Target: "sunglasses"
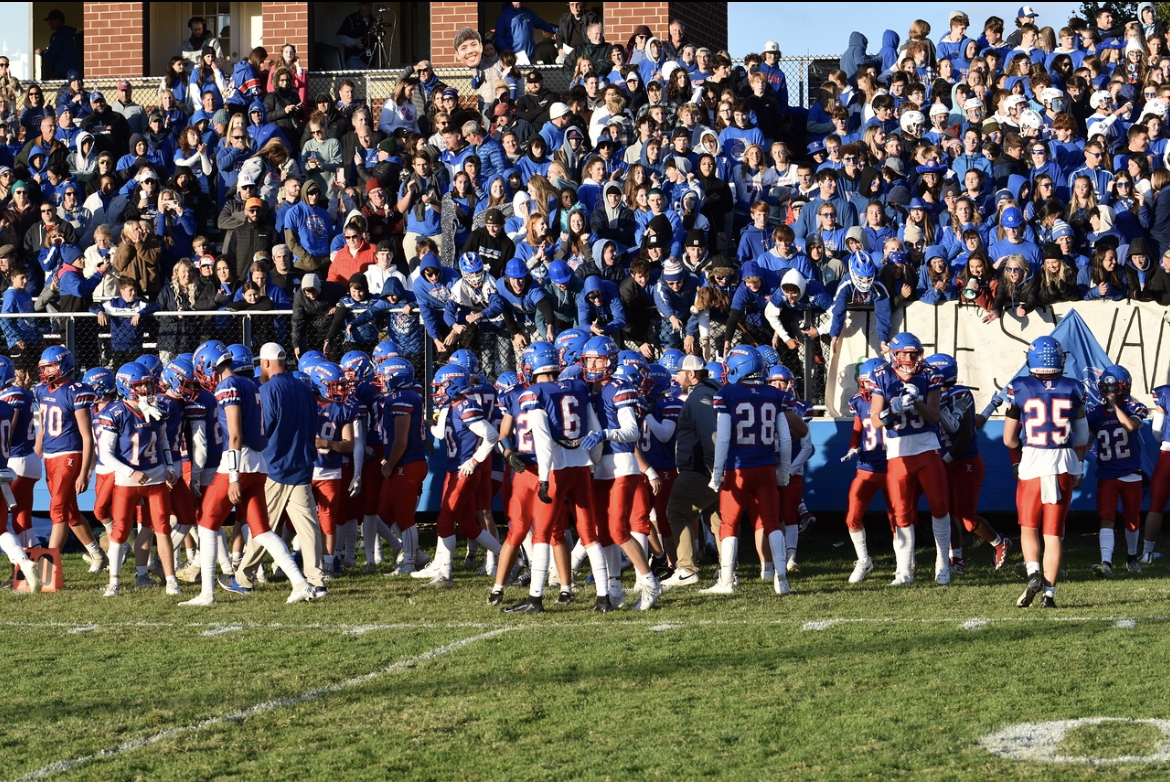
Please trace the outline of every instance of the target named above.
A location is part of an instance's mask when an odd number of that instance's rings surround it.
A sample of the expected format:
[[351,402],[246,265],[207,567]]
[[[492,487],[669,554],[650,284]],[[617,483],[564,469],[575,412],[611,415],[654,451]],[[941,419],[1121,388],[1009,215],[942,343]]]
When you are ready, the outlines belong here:
[[233,135],[235,136],[231,136],[232,140],[242,140],[246,137],[242,135]]
[[1018,267],[1007,267],[1006,271],[1009,273],[1022,273],[1022,269]]

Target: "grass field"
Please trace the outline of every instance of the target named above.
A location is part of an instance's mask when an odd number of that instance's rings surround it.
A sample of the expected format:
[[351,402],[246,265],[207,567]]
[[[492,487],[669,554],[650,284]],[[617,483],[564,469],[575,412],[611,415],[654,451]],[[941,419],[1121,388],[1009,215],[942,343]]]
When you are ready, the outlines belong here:
[[[533,617],[511,617],[484,605],[490,580],[457,570],[455,589],[427,592],[417,580],[353,574],[332,582],[328,600],[287,607],[287,583],[263,586],[250,598],[219,593],[214,609],[181,609],[160,590],[127,589],[121,598],[104,600],[76,554],[67,558],[66,592],[39,596],[0,594],[1,649],[8,664],[0,755],[0,777],[8,779],[116,780],[301,779],[539,780],[558,779],[1034,779],[1166,779],[1170,761],[1096,764],[1004,759],[981,746],[980,739],[1016,724],[1100,717],[1158,719],[1170,716],[1166,637],[1170,628],[1168,564],[1106,582],[1092,581],[1087,568],[1097,557],[1095,534],[1070,537],[1069,580],[1057,590],[1058,612],[1013,607],[1023,583],[1009,571],[992,573],[986,545],[967,549],[970,573],[944,589],[925,582],[934,553],[919,549],[920,585],[891,589],[892,554],[881,556],[872,580],[854,588],[844,582],[851,565],[837,535],[823,527],[802,548],[803,567],[788,598],[776,598],[754,564],[740,565],[740,592],[730,597],[701,596],[693,589],[669,591],[651,613],[587,614],[589,599]],[[1054,754],[1109,759],[1166,754],[1167,735],[1145,721],[1078,726],[1055,738]],[[1033,742],[1051,733],[1027,731]]]

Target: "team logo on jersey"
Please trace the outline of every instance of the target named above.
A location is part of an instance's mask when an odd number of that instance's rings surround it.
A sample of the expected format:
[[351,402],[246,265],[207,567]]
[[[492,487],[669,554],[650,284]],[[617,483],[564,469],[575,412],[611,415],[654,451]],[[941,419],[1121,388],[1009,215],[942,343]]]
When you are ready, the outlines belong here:
[[325,222],[320,216],[311,212],[306,220],[305,225],[313,236],[320,238],[326,237],[328,232]]

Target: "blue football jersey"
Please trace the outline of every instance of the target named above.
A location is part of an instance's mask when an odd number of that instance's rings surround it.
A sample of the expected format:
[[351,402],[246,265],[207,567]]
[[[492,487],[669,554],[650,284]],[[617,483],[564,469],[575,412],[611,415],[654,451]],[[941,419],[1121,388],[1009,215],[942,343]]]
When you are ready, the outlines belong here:
[[36,385],[35,393],[40,412],[41,424],[43,431],[43,451],[46,456],[61,453],[80,452],[83,444],[75,415],[78,410],[91,409],[96,401],[96,393],[81,381],[72,380],[52,390],[44,383]]
[[35,399],[32,392],[16,384],[4,389],[0,396],[0,401],[8,405],[16,419],[9,443],[10,457],[26,457],[35,455],[36,423],[33,412]]
[[355,387],[349,402],[357,404],[358,413],[362,418],[365,428],[365,445],[381,445],[384,441],[380,427],[381,411],[381,402],[375,388],[367,381],[363,381]]
[[487,422],[488,418],[485,412],[474,399],[467,397],[452,403],[446,419],[444,438],[447,448],[447,472],[452,473],[457,471],[460,465],[470,459],[478,448],[480,438],[469,427],[476,422]]
[[665,395],[653,400],[650,413],[660,422],[673,421],[676,425],[676,434],[664,442],[658,439],[650,430],[644,418],[641,423],[642,434],[639,445],[650,466],[657,471],[676,468],[675,445],[677,430],[677,425],[684,403],[677,398],[669,395]]
[[165,422],[149,422],[137,411],[120,399],[108,404],[99,416],[101,431],[114,433],[117,437],[115,452],[119,459],[136,470],[148,472],[164,464],[165,460],[162,447],[160,432],[165,430]]
[[1157,433],[1163,443],[1170,441],[1170,385],[1163,385],[1153,389],[1155,404],[1163,410],[1166,414],[1164,418],[1161,431]]
[[579,440],[586,435],[587,410],[592,396],[589,385],[578,379],[570,379],[535,384],[524,390],[517,402],[522,413],[542,409],[546,413],[551,437],[554,441],[563,446],[573,448],[579,447]]
[[861,439],[859,459],[857,469],[861,471],[880,473],[886,473],[888,468],[884,442],[885,432],[885,427],[874,427],[871,416],[871,403],[859,394],[852,396],[849,402],[850,411],[861,423]]
[[537,461],[529,416],[521,407],[521,399],[528,388],[519,386],[501,395],[496,406],[501,409],[503,414],[511,415],[513,419],[513,438],[515,442],[515,451],[527,465],[535,465]]
[[218,384],[215,395],[218,412],[217,418],[225,442],[229,431],[226,414],[226,408],[235,406],[240,409],[241,415],[242,445],[254,451],[262,452],[267,444],[267,438],[264,428],[259,388],[252,379],[236,375],[231,375]]
[[[599,393],[594,394],[591,401],[602,428],[609,429],[617,429],[621,428],[618,411],[624,409],[632,409],[637,419],[640,395],[637,389],[622,380],[614,378],[606,382]],[[634,453],[635,442],[622,443],[605,440],[602,455],[613,453]]]
[[186,451],[185,436],[185,407],[183,401],[174,398],[166,394],[159,394],[156,398],[159,408],[163,410],[166,416],[166,431],[169,449],[172,453],[172,463],[178,465]]
[[785,403],[783,392],[768,385],[748,385],[736,383],[724,387],[713,397],[713,405],[716,415],[726,414],[731,417],[732,430],[724,469],[741,469],[759,466],[773,466],[777,464],[776,442],[777,438],[777,419],[783,412]]
[[184,410],[187,421],[193,423],[199,421],[203,422],[206,430],[207,448],[206,462],[203,469],[213,470],[219,467],[225,440],[223,431],[220,427],[216,399],[212,393],[205,390],[200,390],[196,398],[186,403]]
[[[340,442],[342,438],[342,431],[345,425],[353,422],[358,414],[358,407],[336,402],[318,402],[318,437],[331,442]],[[342,465],[348,461],[347,455],[334,450],[329,450],[323,453],[319,449],[313,466],[319,470],[336,472],[336,475],[321,476],[325,478],[339,478]]]
[[0,398],[0,467],[7,467],[8,459],[13,455],[11,452],[11,443],[16,434],[12,429],[12,418],[14,414],[13,408]]
[[1005,395],[1014,410],[1018,412],[1022,430],[1021,442],[1026,447],[1041,449],[1071,448],[1073,422],[1084,405],[1083,397],[1084,387],[1082,383],[1063,376],[1050,379],[1043,379],[1031,376],[1013,378],[1004,388]]
[[[974,421],[974,416],[962,419],[959,429],[953,434],[949,432],[942,426],[938,426],[938,437],[944,453],[950,453],[956,440],[962,432],[966,432],[969,436],[967,443],[961,454],[954,454],[954,459],[964,459],[973,457],[979,454]],[[940,402],[940,409],[945,408],[957,414],[957,407],[964,405],[969,409],[974,407],[973,397],[968,387],[957,385],[943,389]]]
[[407,416],[411,424],[408,430],[406,448],[398,462],[399,466],[425,460],[426,425],[424,419],[424,409],[422,396],[413,389],[393,392],[382,404],[382,422],[384,453],[388,456],[395,443],[395,433],[394,424],[400,417]]
[[[1122,478],[1140,472],[1142,467],[1142,449],[1140,431],[1131,433],[1122,426],[1114,409],[1106,409],[1102,404],[1086,408],[1086,418],[1093,437],[1092,451],[1097,459],[1097,475],[1099,479],[1113,479]],[[1128,417],[1144,420],[1149,412],[1145,406],[1132,399],[1126,399],[1123,405]]]
[[[904,394],[907,386],[912,385],[916,387],[922,400],[926,399],[930,392],[942,389],[942,376],[932,367],[924,364],[918,372],[907,381],[903,381],[889,365],[882,365],[873,370],[874,395],[881,396],[885,401],[885,407],[889,409],[891,400]],[[894,426],[887,428],[886,437],[890,439],[932,432],[937,434],[940,427],[936,424],[927,423],[918,412],[912,410],[893,416]]]

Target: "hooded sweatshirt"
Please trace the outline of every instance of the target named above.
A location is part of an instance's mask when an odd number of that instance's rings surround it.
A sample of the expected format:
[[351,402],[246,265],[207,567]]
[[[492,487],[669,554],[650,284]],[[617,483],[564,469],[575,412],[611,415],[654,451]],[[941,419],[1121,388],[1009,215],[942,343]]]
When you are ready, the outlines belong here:
[[895,67],[898,61],[898,51],[900,44],[900,37],[898,33],[892,30],[886,30],[883,34],[882,44],[878,55],[881,61],[880,66],[880,72],[884,73]]
[[[578,302],[578,327],[588,329],[596,322],[605,335],[614,335],[625,329],[626,315],[620,296],[617,283],[602,279],[596,276],[590,276],[585,281]],[[590,294],[600,292],[600,303],[590,302]]]
[[302,190],[301,201],[287,212],[284,220],[286,241],[299,261],[305,254],[320,258],[328,255],[334,228],[329,212],[321,203],[319,198],[317,206],[310,206],[307,201],[308,194],[315,191],[320,192],[320,188],[315,181],[309,180]]
[[[413,282],[413,291],[419,306],[422,321],[429,337],[442,339],[448,330],[443,322],[444,311],[450,296],[450,288],[459,277],[458,273],[451,268],[442,266],[437,256],[432,253],[426,253],[420,260],[418,277]],[[440,275],[438,280],[433,283],[420,273],[429,268],[439,269]]]

